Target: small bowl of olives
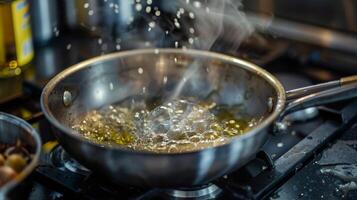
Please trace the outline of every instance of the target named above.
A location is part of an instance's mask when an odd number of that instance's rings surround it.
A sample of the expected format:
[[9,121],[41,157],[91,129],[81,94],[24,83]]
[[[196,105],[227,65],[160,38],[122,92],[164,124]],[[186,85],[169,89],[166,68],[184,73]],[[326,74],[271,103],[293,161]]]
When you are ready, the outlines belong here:
[[36,131],[32,127],[32,126],[25,121],[19,118],[12,115],[0,112],[0,198],[5,197],[1,195],[5,195],[23,180],[33,171],[37,164],[39,159],[41,148],[41,141],[40,137]]

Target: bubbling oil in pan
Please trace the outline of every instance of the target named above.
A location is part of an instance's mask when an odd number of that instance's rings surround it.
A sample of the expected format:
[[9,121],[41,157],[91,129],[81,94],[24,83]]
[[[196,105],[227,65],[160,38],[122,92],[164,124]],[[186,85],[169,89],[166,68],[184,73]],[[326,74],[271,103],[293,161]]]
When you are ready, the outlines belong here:
[[220,145],[229,141],[231,137],[243,134],[256,125],[262,119],[248,118],[239,118],[231,112],[235,108],[227,108],[218,106],[214,103],[210,102],[201,102],[195,103],[185,99],[181,99],[163,103],[154,102],[141,104],[133,102],[130,105],[123,103],[107,106],[100,109],[91,111],[85,114],[73,123],[72,128],[87,139],[97,143],[113,146],[118,145],[124,148],[143,151],[162,153],[172,153],[187,152]]

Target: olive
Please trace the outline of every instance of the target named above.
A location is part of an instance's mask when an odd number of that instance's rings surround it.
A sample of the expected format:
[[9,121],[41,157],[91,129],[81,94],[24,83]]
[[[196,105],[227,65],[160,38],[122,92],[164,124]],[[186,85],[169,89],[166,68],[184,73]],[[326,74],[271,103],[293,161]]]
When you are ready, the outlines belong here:
[[1,153],[0,156],[0,166],[3,166],[5,162],[5,159],[3,155]]
[[17,173],[12,168],[8,166],[1,166],[0,169],[0,186],[2,186],[6,184],[7,182],[16,177]]
[[26,167],[26,160],[19,154],[12,154],[8,156],[5,162],[5,165],[10,167],[14,169],[15,171],[19,173],[20,172]]

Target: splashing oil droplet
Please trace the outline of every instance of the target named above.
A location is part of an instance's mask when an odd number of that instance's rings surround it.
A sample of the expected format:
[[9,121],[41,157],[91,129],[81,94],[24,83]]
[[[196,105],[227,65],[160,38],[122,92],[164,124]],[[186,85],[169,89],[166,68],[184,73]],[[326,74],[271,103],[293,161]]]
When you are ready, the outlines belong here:
[[135,9],[138,11],[141,11],[142,9],[142,5],[138,3],[138,4],[135,5]]
[[158,9],[156,12],[155,10],[155,15],[158,16],[162,15],[161,14],[161,13]]

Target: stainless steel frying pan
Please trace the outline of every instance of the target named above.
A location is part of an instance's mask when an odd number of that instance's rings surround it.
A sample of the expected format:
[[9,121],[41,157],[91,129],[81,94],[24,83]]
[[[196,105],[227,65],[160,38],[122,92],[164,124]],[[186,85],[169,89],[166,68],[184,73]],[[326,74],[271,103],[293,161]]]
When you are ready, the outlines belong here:
[[[279,81],[272,75],[254,64],[229,56],[205,51],[174,49],[145,49],[116,53],[95,58],[83,62],[66,69],[51,80],[43,90],[41,101],[43,112],[55,129],[55,133],[64,149],[82,164],[102,175],[108,180],[117,183],[138,186],[173,187],[200,185],[207,183],[236,169],[250,160],[265,142],[268,131],[277,120],[282,120],[285,115],[296,110],[357,96],[356,77],[351,77],[319,85],[286,92]],[[85,139],[71,129],[71,122],[85,112],[135,96],[140,96],[146,99],[155,98],[170,98],[174,92],[176,87],[181,81],[185,80],[179,96],[195,97],[199,99],[208,99],[215,102],[219,105],[228,105],[241,106],[245,114],[257,118],[264,117],[263,121],[244,135],[234,137],[226,144],[197,151],[182,153],[154,153],[129,150],[119,147],[112,147],[99,145]]]

